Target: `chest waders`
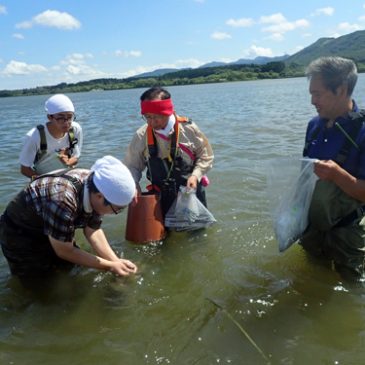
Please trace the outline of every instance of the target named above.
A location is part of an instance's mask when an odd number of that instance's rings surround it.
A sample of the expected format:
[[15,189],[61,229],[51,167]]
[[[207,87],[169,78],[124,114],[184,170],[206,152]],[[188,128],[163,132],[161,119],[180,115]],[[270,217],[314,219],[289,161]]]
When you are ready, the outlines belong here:
[[[169,150],[166,158],[162,158],[158,157],[158,144],[153,129],[148,125],[146,135],[147,139],[148,155],[146,160],[147,168],[147,177],[152,185],[151,190],[160,194],[162,211],[164,216],[176,198],[180,186],[185,186],[188,178],[194,169],[194,165],[189,165],[184,161],[179,152],[179,128],[180,123],[192,123],[188,118],[180,117],[176,117],[176,121],[174,127],[174,131],[171,136]],[[204,188],[199,182],[197,189],[197,197],[206,207],[206,201]]]
[[[364,215],[363,208],[363,203],[351,197],[345,193],[336,185],[332,182],[323,180],[318,180],[313,195],[309,212],[309,226],[299,243],[308,251],[316,256],[324,256],[333,259],[336,267],[338,271],[347,275],[357,278],[363,275],[365,267],[364,262],[365,231],[361,221]],[[365,120],[365,113],[363,110],[358,113],[349,113],[352,123],[352,128],[346,132],[339,123],[335,123],[335,127],[339,129],[345,136],[345,140],[334,160],[341,166],[343,166],[352,148],[361,149],[356,143],[357,138]],[[320,130],[320,126],[312,132],[312,134],[305,146],[303,154],[307,156],[308,148],[309,144],[316,139]]]
[[[39,275],[40,272],[46,272],[56,266],[70,267],[70,263],[59,258],[55,253],[49,241],[48,236],[43,233],[43,219],[37,214],[35,210],[30,204],[26,202],[26,192],[23,190],[9,203],[4,213],[1,217],[1,229],[0,240],[3,252],[8,262],[12,274],[20,276],[26,276]],[[83,183],[77,179],[71,176],[63,175],[65,171],[56,174],[52,174],[41,176],[56,177],[63,177],[69,180],[74,186],[80,199],[82,195]]]

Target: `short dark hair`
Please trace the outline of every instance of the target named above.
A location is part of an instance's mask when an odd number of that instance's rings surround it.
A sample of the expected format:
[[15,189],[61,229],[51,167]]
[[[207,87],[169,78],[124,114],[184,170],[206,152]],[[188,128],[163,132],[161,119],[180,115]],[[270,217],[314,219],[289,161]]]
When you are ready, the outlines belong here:
[[347,96],[351,96],[355,87],[357,80],[357,69],[355,64],[352,60],[340,57],[320,57],[310,63],[306,70],[306,76],[310,79],[317,76],[322,78],[324,86],[335,94],[338,88],[342,85],[347,85]]
[[161,87],[157,86],[155,87],[153,87],[147,90],[141,95],[140,99],[141,101],[150,100],[155,100],[157,99],[162,100],[169,99],[171,98],[171,94],[165,89]]

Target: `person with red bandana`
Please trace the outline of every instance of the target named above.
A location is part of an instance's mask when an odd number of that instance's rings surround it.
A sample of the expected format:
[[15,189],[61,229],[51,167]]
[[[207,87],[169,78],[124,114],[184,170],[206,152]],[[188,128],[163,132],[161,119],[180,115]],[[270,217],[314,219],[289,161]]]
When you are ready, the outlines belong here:
[[45,110],[47,114],[47,123],[38,125],[30,130],[26,135],[19,159],[20,165],[20,170],[23,175],[30,178],[34,178],[45,173],[55,170],[75,167],[80,157],[83,139],[82,127],[75,120],[75,109],[71,100],[65,94],[55,94],[46,100],[45,105]]
[[309,212],[309,226],[299,242],[306,251],[315,256],[324,258],[332,262],[336,270],[345,278],[365,281],[365,221],[364,217],[365,199],[365,110],[359,108],[353,99],[352,94],[357,81],[357,71],[355,63],[351,60],[339,57],[322,57],[310,63],[305,73],[310,81],[309,89],[311,100],[317,111],[318,115],[311,120],[307,127],[303,156],[318,159],[314,166],[314,172],[319,177],[313,195]]
[[186,186],[192,189],[196,189],[198,199],[206,206],[206,200],[204,186],[207,179],[205,175],[212,167],[214,157],[212,149],[208,140],[195,123],[188,118],[179,116],[175,112],[170,93],[166,89],[159,87],[154,87],[145,91],[140,97],[142,118],[147,122],[137,130],[127,150],[124,160],[125,165],[129,168],[136,183],[137,189],[141,191],[139,184],[143,171],[147,168],[146,178],[152,183],[146,189],[160,194],[163,214],[166,214],[177,195],[180,186]]

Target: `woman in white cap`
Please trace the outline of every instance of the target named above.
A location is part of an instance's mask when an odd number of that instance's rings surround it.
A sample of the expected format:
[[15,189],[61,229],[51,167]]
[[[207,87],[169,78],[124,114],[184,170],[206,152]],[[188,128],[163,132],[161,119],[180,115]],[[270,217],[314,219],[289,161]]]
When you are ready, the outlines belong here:
[[[101,227],[102,216],[106,214],[117,214],[132,201],[136,193],[135,183],[131,174],[125,165],[117,159],[111,156],[106,156],[96,161],[90,170],[75,168],[62,173],[48,174],[35,179],[10,202],[0,220],[0,241],[4,255],[8,262],[12,274],[17,276],[24,282],[31,278],[39,278],[43,280],[53,268],[64,267],[68,268],[74,264],[111,272],[121,276],[127,276],[137,271],[137,267],[131,261],[119,258],[109,244]],[[74,240],[75,230],[82,227],[85,237],[96,254],[89,253],[77,247]]]
[[45,110],[47,114],[48,121],[45,125],[40,124],[30,130],[26,135],[19,159],[21,173],[26,176],[32,178],[48,172],[69,167],[74,167],[77,163],[81,153],[82,143],[83,138],[81,126],[75,120],[75,109],[73,103],[66,95],[60,94],[56,94],[49,98],[45,103]]

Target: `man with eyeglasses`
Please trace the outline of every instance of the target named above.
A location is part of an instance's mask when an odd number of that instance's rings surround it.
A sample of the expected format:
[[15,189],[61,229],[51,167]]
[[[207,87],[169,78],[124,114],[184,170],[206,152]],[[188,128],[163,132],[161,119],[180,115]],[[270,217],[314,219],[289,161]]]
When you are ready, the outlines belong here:
[[212,167],[214,156],[209,141],[196,124],[188,118],[179,116],[175,112],[170,93],[166,89],[159,87],[154,87],[145,91],[140,97],[142,118],[147,123],[137,130],[128,148],[124,162],[131,172],[136,182],[138,190],[140,191],[139,182],[142,176],[142,172],[147,168],[147,177],[152,184],[146,188],[161,195],[162,213],[166,214],[176,197],[180,186],[186,186],[192,189],[196,189],[197,198],[206,206],[206,200],[204,188],[206,179],[205,175]]
[[31,129],[26,135],[19,159],[21,173],[26,176],[32,178],[54,170],[75,167],[80,157],[83,139],[82,128],[75,120],[75,109],[73,103],[66,95],[60,94],[55,94],[44,103],[48,121],[45,125],[41,124]]
[[[132,175],[126,166],[113,156],[105,156],[96,161],[90,170],[77,168],[57,173],[51,173],[37,178],[19,193],[8,205],[0,221],[0,241],[4,255],[8,262],[12,274],[18,276],[25,285],[35,279],[45,280],[48,274],[56,269],[70,269],[74,264],[105,271],[110,271],[119,276],[127,276],[137,271],[137,266],[129,260],[119,258],[110,246],[104,233],[101,228],[102,216],[106,214],[117,214],[129,204],[135,196],[136,188]],[[82,228],[86,239],[95,253],[91,253],[76,246],[74,239],[76,228]]]

